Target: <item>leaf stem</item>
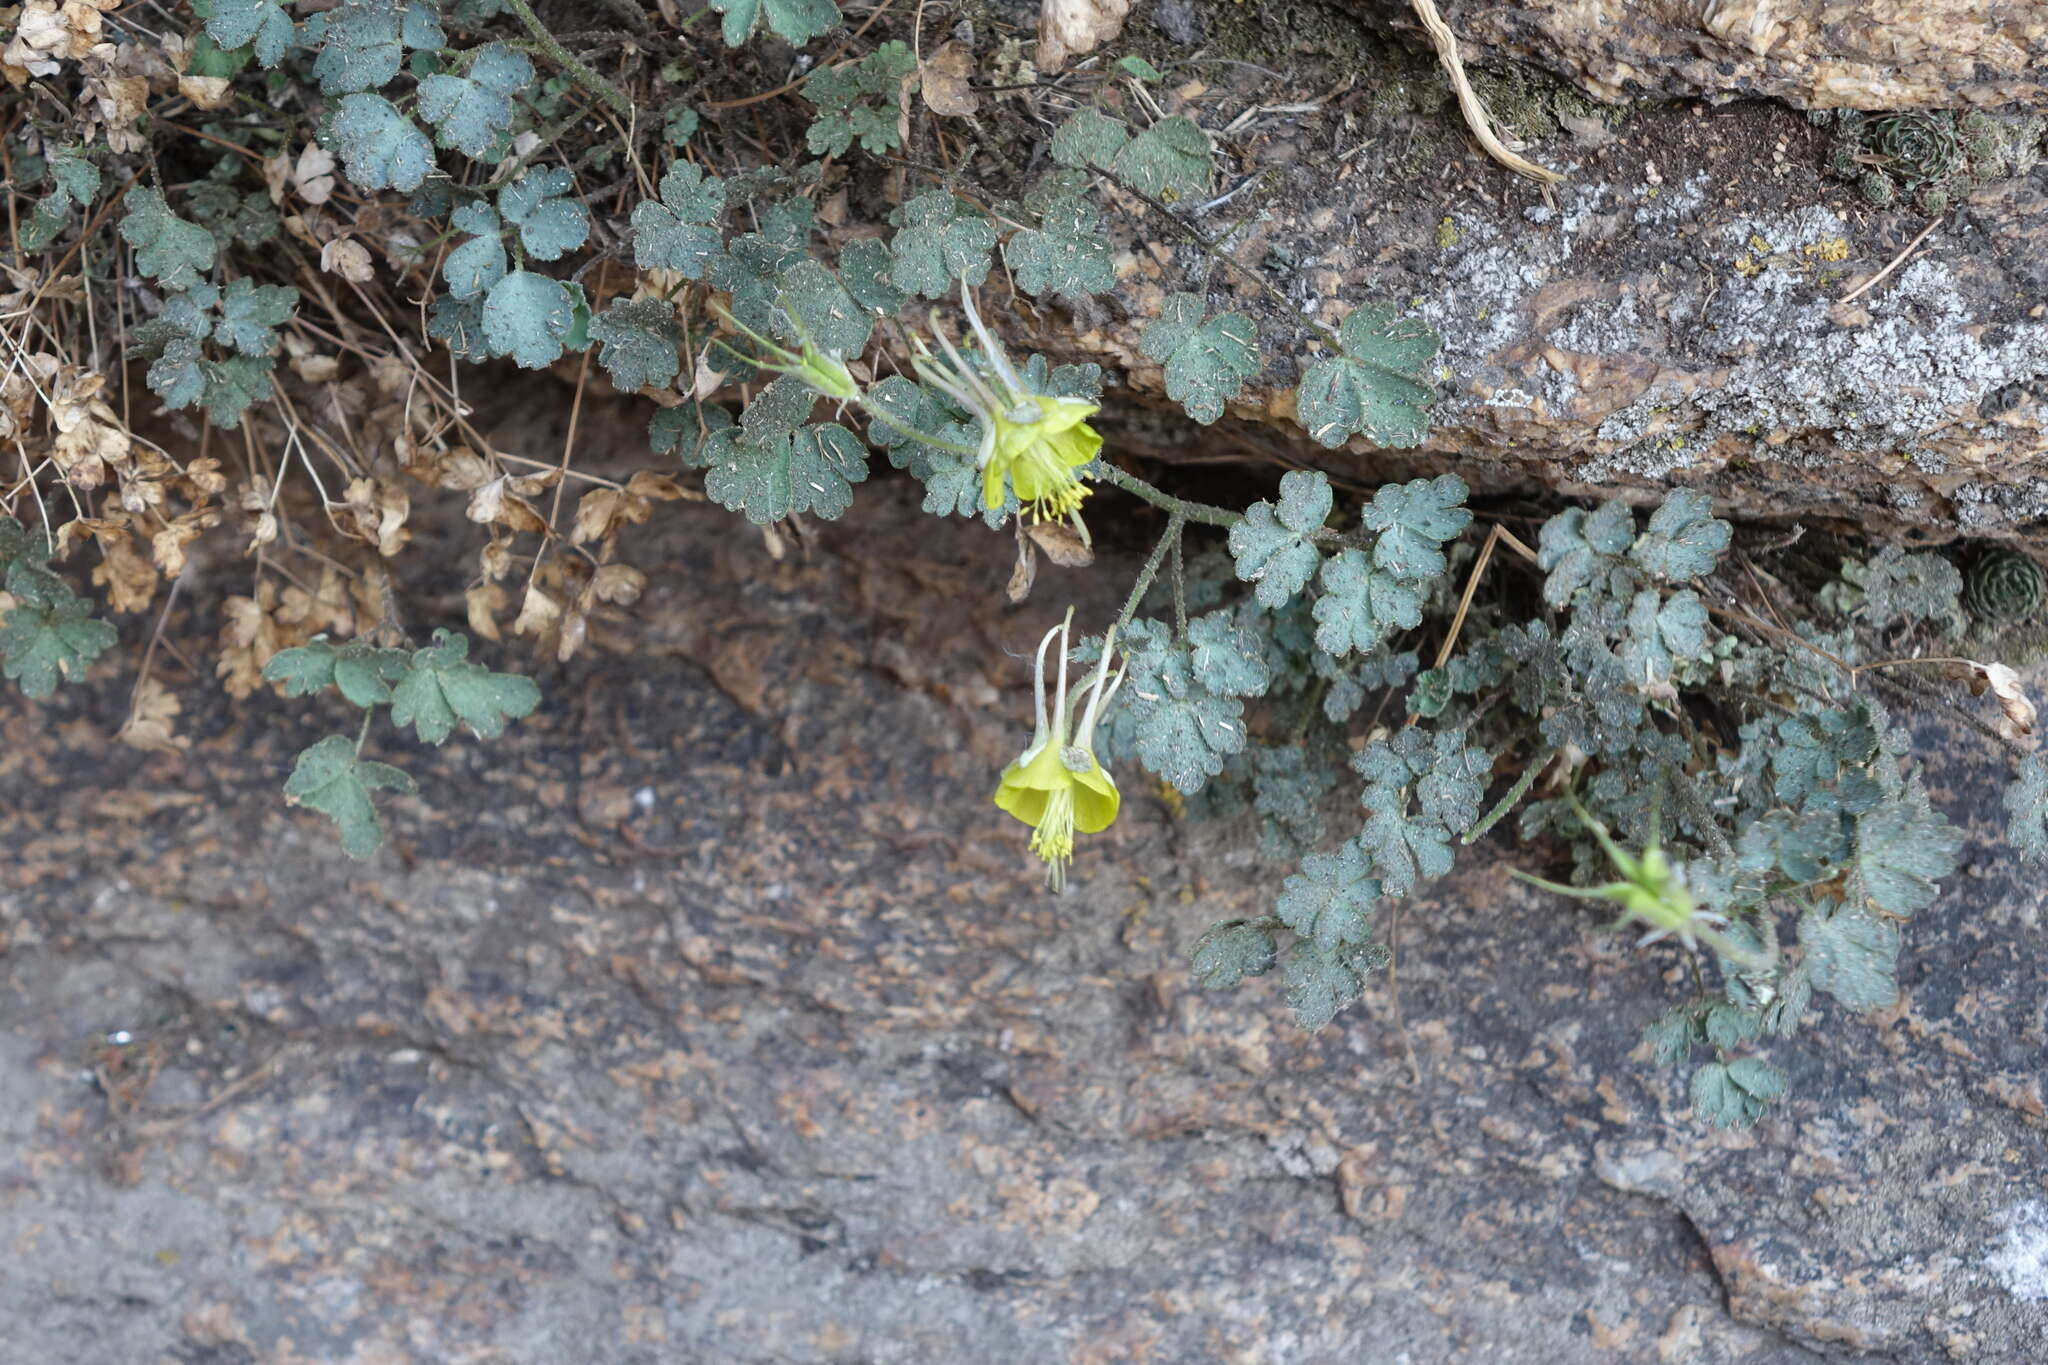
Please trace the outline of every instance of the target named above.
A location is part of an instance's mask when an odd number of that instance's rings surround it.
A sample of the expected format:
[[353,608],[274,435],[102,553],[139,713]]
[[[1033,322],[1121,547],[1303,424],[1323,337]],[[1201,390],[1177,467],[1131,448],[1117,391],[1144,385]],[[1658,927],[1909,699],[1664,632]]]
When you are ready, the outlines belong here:
[[1114,630],[1120,635],[1132,620],[1144,596],[1151,586],[1169,550],[1178,547],[1187,519],[1183,512],[1173,511],[1169,516],[1167,527],[1138,575],[1115,624]]
[[622,117],[631,119],[635,108],[629,97],[615,85],[567,50],[542,23],[527,0],[504,0],[504,5],[515,14],[544,54],[578,81]]
[[1184,521],[1220,527],[1229,527],[1243,520],[1243,513],[1216,506],[1177,498],[1105,461],[1099,460],[1088,471],[1091,476],[1126,491]]
[[355,755],[359,760],[375,715],[374,707],[366,708],[364,718],[355,745]]

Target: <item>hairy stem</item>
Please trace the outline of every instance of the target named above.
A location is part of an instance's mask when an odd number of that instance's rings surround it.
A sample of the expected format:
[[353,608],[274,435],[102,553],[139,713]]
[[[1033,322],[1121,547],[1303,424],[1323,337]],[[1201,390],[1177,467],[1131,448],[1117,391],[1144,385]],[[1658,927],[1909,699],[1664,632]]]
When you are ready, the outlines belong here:
[[1229,527],[1244,519],[1242,513],[1211,505],[1176,498],[1105,461],[1099,461],[1089,470],[1092,476],[1132,494],[1183,521],[1220,527]]
[[1139,574],[1116,621],[1115,629],[1120,635],[1132,620],[1144,596],[1154,581],[1169,551],[1178,547],[1186,522],[1186,515],[1178,510],[1170,514],[1167,526]]
[[504,0],[504,5],[515,14],[543,53],[552,61],[576,79],[621,117],[630,118],[634,111],[631,100],[620,89],[566,49],[537,17],[528,0]]

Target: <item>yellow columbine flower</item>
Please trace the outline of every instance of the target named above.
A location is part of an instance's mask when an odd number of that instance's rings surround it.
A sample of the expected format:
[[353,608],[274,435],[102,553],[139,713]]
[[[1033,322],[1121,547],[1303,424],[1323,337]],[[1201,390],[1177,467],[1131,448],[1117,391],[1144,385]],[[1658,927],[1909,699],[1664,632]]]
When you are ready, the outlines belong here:
[[[1074,833],[1098,833],[1113,822],[1121,805],[1118,787],[1092,750],[1096,721],[1124,679],[1121,668],[1112,679],[1109,674],[1114,629],[1105,637],[1099,669],[1068,701],[1066,668],[1072,609],[1062,623],[1047,633],[1038,650],[1034,681],[1036,728],[1032,742],[1003,773],[993,798],[996,806],[1035,828],[1030,849],[1048,864],[1048,884],[1055,890],[1063,889],[1066,864],[1072,860]],[[1046,652],[1057,640],[1059,653],[1057,690],[1050,710],[1046,698]],[[1085,697],[1088,702],[1077,729],[1072,722]]]
[[992,372],[986,379],[976,371],[942,332],[933,332],[950,365],[943,365],[927,351],[913,361],[919,376],[974,415],[983,433],[977,454],[984,504],[990,510],[1002,507],[1006,477],[1022,505],[1038,519],[1074,519],[1089,490],[1076,473],[1095,459],[1104,442],[1086,420],[1100,409],[1098,404],[1077,398],[1042,395],[1029,390],[979,316],[971,290],[962,282],[963,310]]

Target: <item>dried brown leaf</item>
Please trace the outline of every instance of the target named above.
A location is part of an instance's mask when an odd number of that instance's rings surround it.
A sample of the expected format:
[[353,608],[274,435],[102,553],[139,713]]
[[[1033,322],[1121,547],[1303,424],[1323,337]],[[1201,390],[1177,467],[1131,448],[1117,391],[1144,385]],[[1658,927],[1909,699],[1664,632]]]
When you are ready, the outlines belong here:
[[1062,522],[1038,522],[1030,525],[1025,532],[1055,565],[1068,568],[1085,567],[1093,563],[1093,551],[1070,524]]
[[979,97],[969,88],[975,65],[971,50],[959,40],[949,40],[941,45],[925,60],[922,70],[922,92],[926,103],[936,113],[948,116],[964,116],[974,114],[979,107]]
[[178,753],[189,747],[190,739],[175,734],[175,718],[182,712],[179,699],[154,678],[145,678],[137,690],[129,715],[118,733],[118,739],[132,747],[159,752]]

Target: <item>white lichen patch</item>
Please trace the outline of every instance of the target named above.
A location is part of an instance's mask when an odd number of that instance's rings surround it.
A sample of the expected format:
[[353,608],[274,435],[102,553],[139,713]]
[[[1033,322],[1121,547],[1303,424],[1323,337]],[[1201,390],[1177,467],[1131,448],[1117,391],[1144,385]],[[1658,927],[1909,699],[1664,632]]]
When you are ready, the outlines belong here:
[[1981,1262],[2003,1288],[2016,1299],[2030,1303],[2048,1300],[2048,1206],[2038,1201],[2028,1201],[2008,1207],[1998,1218],[2005,1228],[2004,1237]]

